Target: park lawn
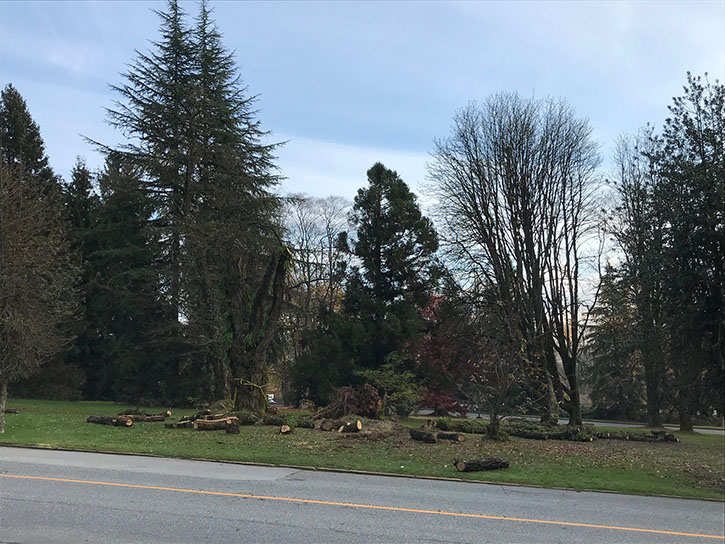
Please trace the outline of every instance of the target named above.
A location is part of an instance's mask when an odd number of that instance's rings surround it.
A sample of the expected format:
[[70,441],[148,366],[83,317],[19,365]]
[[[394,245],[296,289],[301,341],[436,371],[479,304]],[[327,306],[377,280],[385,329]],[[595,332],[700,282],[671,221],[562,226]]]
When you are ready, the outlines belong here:
[[[96,451],[139,453],[174,457],[357,470],[417,476],[428,476],[588,490],[601,490],[640,494],[654,494],[723,500],[725,496],[725,437],[687,433],[679,433],[680,443],[653,443],[599,440],[590,443],[530,440],[515,438],[505,441],[489,441],[478,435],[467,435],[463,443],[424,444],[410,440],[407,427],[389,422],[365,422],[366,427],[379,432],[369,436],[320,432],[313,429],[295,429],[291,435],[280,435],[277,426],[243,426],[239,435],[228,435],[222,432],[201,432],[190,429],[165,429],[163,423],[137,423],[129,429],[85,423],[87,415],[115,415],[131,406],[102,402],[63,402],[14,399],[7,406],[18,409],[19,414],[6,414],[6,433],[0,436],[0,444],[9,444]],[[475,473],[458,473],[452,465],[453,458],[466,459],[485,456],[503,457],[511,463],[509,470]],[[193,410],[175,411],[169,422]],[[163,408],[140,408],[148,413],[160,412]]]

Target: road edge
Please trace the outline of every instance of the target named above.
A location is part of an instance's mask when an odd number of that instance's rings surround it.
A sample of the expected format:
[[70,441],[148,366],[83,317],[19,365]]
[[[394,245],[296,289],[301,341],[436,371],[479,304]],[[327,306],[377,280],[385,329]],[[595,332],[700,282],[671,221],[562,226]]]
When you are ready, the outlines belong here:
[[192,461],[221,463],[235,465],[284,468],[306,471],[338,473],[413,479],[441,481],[497,486],[555,490],[585,493],[602,493],[628,496],[653,497],[721,503],[725,503],[725,499],[703,498],[697,498],[672,495],[648,493],[625,493],[617,491],[584,489],[504,482],[497,482],[448,477],[417,475],[325,467],[315,467],[300,465],[280,464],[191,457],[170,456],[150,453],[124,452],[101,450],[69,448],[62,448],[46,446],[17,444],[0,442],[0,448],[5,447],[39,450],[72,452],[165,459],[187,460]]

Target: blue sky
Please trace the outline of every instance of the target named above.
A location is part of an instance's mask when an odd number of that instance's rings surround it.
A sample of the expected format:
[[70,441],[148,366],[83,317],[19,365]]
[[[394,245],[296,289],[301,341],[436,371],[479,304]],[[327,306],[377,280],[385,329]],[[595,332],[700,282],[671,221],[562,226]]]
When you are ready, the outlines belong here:
[[[264,128],[273,132],[275,139],[290,141],[277,155],[285,181],[280,191],[352,197],[365,182],[365,171],[378,159],[399,172],[416,190],[421,188],[434,138],[447,136],[454,112],[472,100],[482,100],[495,91],[516,91],[525,96],[566,96],[579,115],[590,120],[607,166],[617,134],[635,131],[649,121],[659,125],[665,119],[672,96],[679,95],[687,72],[710,74],[710,79],[725,80],[725,1],[695,2],[400,2],[223,2],[211,3],[226,46],[235,51],[240,72],[251,93],[259,95],[259,117]],[[103,108],[111,105],[114,95],[107,85],[122,82],[119,74],[135,56],[134,49],[146,51],[157,36],[158,20],[150,9],[164,9],[164,2],[0,2],[0,84],[13,83],[23,95],[41,129],[53,167],[66,178],[77,155],[84,156],[91,167],[101,166],[101,159],[80,134],[113,145],[121,136],[105,124]],[[184,1],[184,8],[194,15],[198,5]]]

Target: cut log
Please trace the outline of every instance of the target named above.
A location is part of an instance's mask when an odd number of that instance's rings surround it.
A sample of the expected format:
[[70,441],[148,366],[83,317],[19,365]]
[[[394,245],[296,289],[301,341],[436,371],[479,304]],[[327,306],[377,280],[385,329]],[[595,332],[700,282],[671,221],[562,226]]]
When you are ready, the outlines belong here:
[[324,419],[320,424],[320,430],[325,431],[331,431],[336,428],[335,423],[335,421],[327,419]]
[[509,468],[509,462],[500,458],[492,457],[490,458],[467,460],[460,460],[454,459],[453,463],[457,470],[461,472],[496,470]]
[[428,443],[436,443],[437,441],[436,436],[431,432],[420,429],[410,429],[409,432],[412,439]]
[[463,442],[465,439],[464,435],[460,433],[450,432],[440,432],[435,436],[439,440],[449,440],[459,442]]
[[86,422],[107,425],[129,427],[133,426],[133,421],[125,416],[120,416],[116,418],[109,417],[105,416],[88,416]]
[[7,408],[2,411],[6,414],[17,414],[18,412],[18,410],[14,408]]
[[165,421],[166,416],[164,415],[153,415],[149,416],[145,416],[143,419],[144,422],[161,422]]
[[238,420],[233,420],[228,424],[226,428],[226,434],[240,434],[240,424]]
[[305,428],[314,429],[315,425],[314,420],[310,419],[312,418],[306,417],[308,418],[303,418],[297,422],[297,427],[300,428]]
[[195,428],[200,431],[205,430],[225,430],[234,422],[238,422],[238,419],[235,417],[231,417],[227,418],[224,418],[213,420],[196,419],[195,424]]
[[272,426],[280,426],[288,424],[284,417],[277,415],[266,415],[263,419],[262,424]]
[[337,430],[340,433],[356,433],[361,431],[363,426],[361,420],[357,420],[353,421],[342,421]]
[[181,421],[177,423],[165,423],[165,428],[173,429],[192,428],[194,427],[194,421],[190,421],[186,420],[188,421]]
[[280,433],[283,434],[289,434],[292,432],[292,428],[288,425],[287,424],[283,424],[280,428]]

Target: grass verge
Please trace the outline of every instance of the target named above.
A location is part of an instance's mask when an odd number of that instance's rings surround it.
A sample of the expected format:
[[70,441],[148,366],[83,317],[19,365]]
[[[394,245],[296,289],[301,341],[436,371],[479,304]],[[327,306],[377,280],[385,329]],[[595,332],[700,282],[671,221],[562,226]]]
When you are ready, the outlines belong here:
[[[87,415],[114,415],[131,406],[101,402],[63,402],[14,399],[8,405],[19,410],[19,414],[6,414],[6,433],[0,436],[0,443],[58,448],[152,454],[166,456],[360,470],[418,476],[428,476],[588,490],[601,490],[640,494],[652,494],[725,500],[725,437],[678,432],[680,443],[650,443],[604,440],[587,443],[530,440],[514,438],[507,441],[488,441],[480,435],[467,435],[463,443],[424,444],[410,440],[406,426],[387,422],[365,422],[377,431],[371,435],[327,433],[312,429],[295,429],[291,435],[280,435],[277,426],[242,426],[240,435],[227,435],[222,432],[201,432],[190,429],[165,429],[163,423],[138,423],[127,429],[85,423]],[[452,465],[452,458],[474,458],[484,456],[504,457],[512,466],[504,471],[459,474]],[[171,420],[192,411],[176,411]],[[149,412],[160,412],[161,408],[141,408]]]

